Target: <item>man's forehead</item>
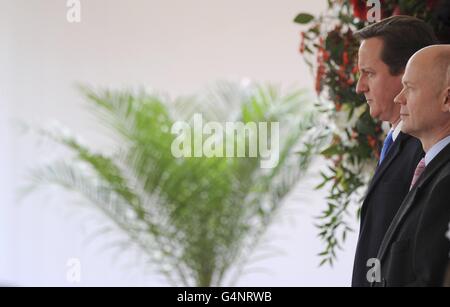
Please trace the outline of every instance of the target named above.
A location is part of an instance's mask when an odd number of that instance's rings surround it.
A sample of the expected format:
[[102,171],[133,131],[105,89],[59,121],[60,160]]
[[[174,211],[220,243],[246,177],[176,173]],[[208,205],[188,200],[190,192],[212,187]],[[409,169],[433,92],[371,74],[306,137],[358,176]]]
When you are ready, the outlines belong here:
[[358,66],[360,70],[367,70],[374,69],[378,68],[381,64],[382,63],[381,59],[377,58],[373,56],[367,57],[363,56],[359,56],[357,62]]
[[419,81],[420,77],[424,75],[425,72],[421,69],[419,67],[419,70],[415,64],[411,65],[411,63],[407,63],[409,64],[406,66],[405,72],[402,78],[402,82],[404,83],[408,83],[413,84]]
[[380,59],[378,55],[373,52],[369,52],[361,51],[358,55],[358,64],[365,66],[370,66],[376,64]]
[[382,44],[381,40],[377,38],[369,38],[371,39],[363,40],[361,44],[358,53],[358,63],[362,66],[369,66],[376,65],[380,60],[381,62],[380,56]]
[[429,70],[431,67],[426,58],[420,56],[420,55],[414,54],[408,61],[406,66],[405,73],[407,73],[411,76],[415,75],[419,72],[425,72],[425,70]]

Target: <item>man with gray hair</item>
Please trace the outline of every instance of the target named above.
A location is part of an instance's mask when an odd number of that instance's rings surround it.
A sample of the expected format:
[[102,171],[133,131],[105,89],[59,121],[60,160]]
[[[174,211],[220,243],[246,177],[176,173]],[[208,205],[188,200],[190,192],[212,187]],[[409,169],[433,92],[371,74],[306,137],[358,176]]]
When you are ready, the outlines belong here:
[[403,89],[394,100],[401,107],[402,131],[416,137],[421,141],[425,154],[416,167],[410,190],[393,220],[382,242],[377,256],[381,264],[381,281],[375,285],[390,286],[443,286],[444,279],[450,248],[450,243],[446,236],[450,215],[450,45],[434,45],[422,49],[413,55],[408,62],[402,79]]

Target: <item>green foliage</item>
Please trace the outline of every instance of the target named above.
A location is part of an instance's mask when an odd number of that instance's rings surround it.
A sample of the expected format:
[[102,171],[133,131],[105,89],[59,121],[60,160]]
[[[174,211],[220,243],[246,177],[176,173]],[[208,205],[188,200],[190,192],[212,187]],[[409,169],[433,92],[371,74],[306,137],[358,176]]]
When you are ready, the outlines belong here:
[[[186,286],[221,286],[232,268],[240,272],[268,228],[286,195],[291,191],[304,173],[321,140],[311,128],[315,125],[315,115],[301,91],[295,91],[284,95],[274,86],[250,86],[245,88],[229,83],[223,83],[202,95],[179,98],[173,101],[156,94],[126,91],[94,90],[86,87],[80,88],[90,104],[94,106],[96,117],[112,131],[119,147],[106,150],[107,154],[95,152],[72,137],[59,134],[47,134],[74,153],[72,160],[64,159],[32,170],[33,184],[37,187],[56,185],[81,194],[110,219],[128,236],[129,240],[138,246],[171,284]],[[201,113],[205,121],[280,122],[280,152],[278,165],[271,169],[261,169],[260,164],[261,157],[245,158],[207,157],[175,158],[171,153],[171,145],[176,136],[170,132],[175,119],[190,122],[194,113]],[[80,163],[88,168],[79,168]]]
[[[367,15],[371,7],[366,0],[345,0],[343,1],[328,1],[327,11],[312,18],[306,13],[300,13],[294,21],[302,25],[300,52],[315,76],[315,89],[320,98],[317,108],[327,116],[330,125],[322,133],[328,137],[329,144],[321,153],[329,162],[327,169],[322,172],[323,182],[316,188],[328,190],[327,207],[318,218],[319,238],[325,243],[324,251],[320,254],[321,264],[332,263],[336,259],[337,249],[341,248],[348,232],[353,231],[349,225],[351,204],[362,204],[362,195],[375,168],[385,134],[381,128],[381,123],[372,119],[364,98],[356,93],[356,85],[359,75],[357,64],[357,55],[359,44],[352,33],[368,25]],[[431,25],[442,42],[448,43],[450,30],[445,13],[448,8],[448,1],[419,1],[387,0],[381,2],[381,19],[398,14],[415,16],[424,20]]]

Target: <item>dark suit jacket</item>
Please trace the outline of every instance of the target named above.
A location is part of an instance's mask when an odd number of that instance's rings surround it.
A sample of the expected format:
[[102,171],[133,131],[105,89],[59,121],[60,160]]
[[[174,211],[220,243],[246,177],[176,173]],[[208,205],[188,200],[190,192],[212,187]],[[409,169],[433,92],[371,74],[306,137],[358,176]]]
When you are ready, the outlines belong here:
[[377,169],[367,191],[366,196],[361,209],[361,217],[360,232],[355,256],[352,282],[352,286],[358,287],[370,286],[366,276],[371,267],[367,265],[367,261],[371,258],[376,258],[380,246],[383,238],[391,222],[405,197],[408,193],[414,172],[420,160],[424,155],[420,141],[414,137],[401,133],[392,145],[385,159]]
[[447,231],[450,218],[450,145],[447,145],[427,166],[416,185],[407,196],[392,222],[384,238],[377,256],[381,264],[381,282],[374,285],[378,286],[442,286],[449,256],[450,242],[445,235]]
[[449,262],[447,266],[446,277],[445,275],[444,283],[444,287],[450,287],[450,259]]

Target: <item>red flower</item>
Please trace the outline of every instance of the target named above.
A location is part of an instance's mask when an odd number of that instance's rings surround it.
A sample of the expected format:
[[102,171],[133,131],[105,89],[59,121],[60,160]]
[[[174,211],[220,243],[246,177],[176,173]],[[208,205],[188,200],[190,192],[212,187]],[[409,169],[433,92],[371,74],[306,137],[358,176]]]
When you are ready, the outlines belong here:
[[439,0],[427,0],[426,3],[427,8],[431,10],[433,10],[437,4],[438,4]]
[[351,84],[348,83],[348,79],[346,74],[345,71],[345,66],[340,64],[339,69],[337,73],[340,79],[343,83],[351,85]]
[[376,133],[380,133],[382,131],[381,124],[380,126],[379,124],[375,126],[375,131]]
[[344,51],[343,56],[343,65],[347,65],[349,62],[348,55],[347,51]]
[[324,42],[324,40],[322,36],[321,38],[320,36],[319,41],[320,48],[323,48]]
[[325,65],[324,67],[323,63],[319,63],[317,69],[316,80],[315,87],[317,94],[321,94],[320,93],[322,90],[322,83],[323,77],[325,73]]
[[397,5],[394,9],[392,15],[393,16],[402,15],[402,13],[399,5]]
[[351,0],[351,4],[353,8],[353,15],[363,21],[367,20],[367,11],[366,1],[360,0]]
[[319,39],[319,45],[317,55],[317,68],[316,77],[315,88],[318,95],[319,95],[322,90],[323,84],[322,85],[323,77],[326,72],[326,68],[324,64],[324,61],[328,60],[329,56],[328,52],[323,48],[324,42],[323,38],[321,36]]
[[299,51],[300,53],[304,53],[305,47],[304,41],[305,39],[305,33],[303,32],[301,32],[301,41]]
[[376,138],[371,135],[369,135],[368,134],[367,139],[369,145],[372,149],[376,149],[377,145],[377,141]]

